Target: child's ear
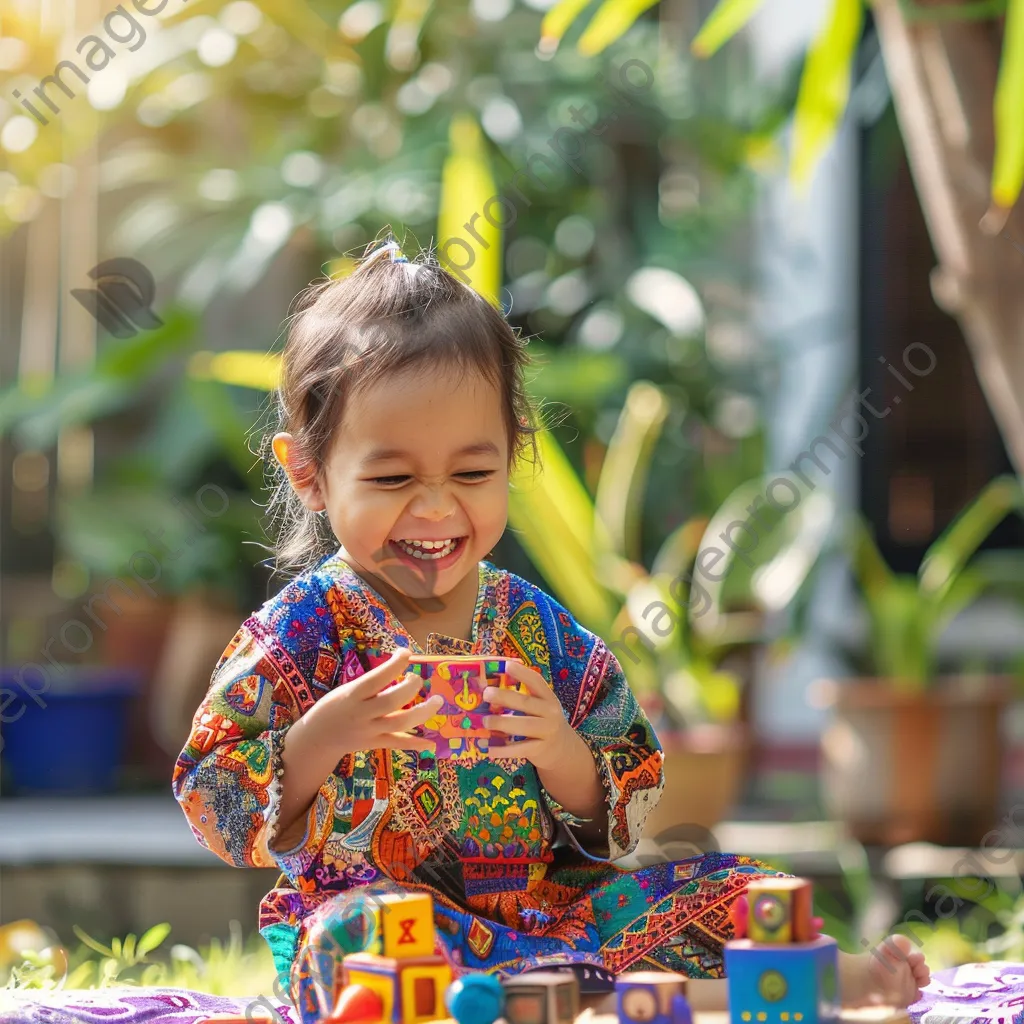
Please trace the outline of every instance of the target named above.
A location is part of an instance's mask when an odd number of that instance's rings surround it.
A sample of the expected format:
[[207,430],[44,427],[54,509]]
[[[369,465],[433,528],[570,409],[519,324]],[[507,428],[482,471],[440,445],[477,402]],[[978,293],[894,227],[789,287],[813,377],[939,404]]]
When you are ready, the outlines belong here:
[[315,473],[311,473],[308,466],[300,462],[297,456],[296,449],[292,442],[292,436],[288,433],[277,433],[272,440],[272,448],[275,458],[287,474],[291,486],[305,506],[312,511],[317,512],[326,509],[326,503]]

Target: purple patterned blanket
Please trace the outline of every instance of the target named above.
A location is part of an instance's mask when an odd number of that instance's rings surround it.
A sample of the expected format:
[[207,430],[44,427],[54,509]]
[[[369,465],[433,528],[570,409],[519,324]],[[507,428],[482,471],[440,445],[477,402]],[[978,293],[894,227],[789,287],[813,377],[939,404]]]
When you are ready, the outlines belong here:
[[[28,990],[23,993],[0,991],[0,1024],[145,1024],[192,1024],[210,1015],[235,1013],[245,1018],[247,1008],[253,1024],[297,1024],[298,1019],[291,1006],[281,1006],[274,1001],[257,998],[218,997],[179,989],[122,987],[92,990],[45,992]],[[271,1017],[270,1006],[278,1012],[278,1018]]]
[[[0,1024],[194,1024],[208,1015],[234,1013],[244,1017],[248,1008],[253,1024],[298,1024],[293,1008],[273,1003],[279,1018],[271,1018],[269,1000],[219,997],[175,989],[112,988],[92,991],[18,992],[0,990]],[[909,1010],[913,1024],[1024,1024],[1024,964],[993,962],[937,971],[922,999]]]
[[1024,965],[1003,961],[973,964],[935,972],[931,984],[923,992],[923,998],[910,1009],[914,1024],[1021,1024],[1024,1013]]

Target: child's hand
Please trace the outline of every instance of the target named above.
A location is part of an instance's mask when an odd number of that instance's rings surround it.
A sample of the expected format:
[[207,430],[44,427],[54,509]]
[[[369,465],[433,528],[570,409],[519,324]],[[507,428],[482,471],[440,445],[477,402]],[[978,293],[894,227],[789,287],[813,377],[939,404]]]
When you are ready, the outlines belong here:
[[333,749],[342,751],[339,756],[357,751],[384,748],[434,752],[436,745],[434,741],[411,734],[410,730],[422,725],[436,714],[444,699],[437,694],[413,708],[405,709],[422,688],[423,678],[413,673],[403,673],[409,662],[410,652],[403,647],[386,662],[368,671],[357,679],[325,695],[305,717],[317,716],[315,730]]
[[509,661],[507,669],[509,676],[528,687],[528,693],[488,686],[483,693],[484,700],[489,702],[492,708],[506,707],[514,711],[521,711],[523,715],[497,714],[485,716],[483,724],[488,729],[510,735],[518,735],[526,738],[494,749],[491,756],[497,759],[510,758],[524,758],[540,769],[550,769],[565,763],[568,754],[579,744],[583,742],[570,725],[557,696],[540,673],[517,662]]

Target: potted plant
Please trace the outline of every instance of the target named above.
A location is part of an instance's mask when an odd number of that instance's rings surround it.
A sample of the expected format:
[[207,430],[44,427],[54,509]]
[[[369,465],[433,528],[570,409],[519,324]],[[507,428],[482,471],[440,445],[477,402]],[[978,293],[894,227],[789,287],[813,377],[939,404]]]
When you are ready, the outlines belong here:
[[974,845],[994,824],[999,801],[1003,746],[1000,719],[1013,690],[1010,678],[981,672],[945,673],[936,646],[950,621],[1000,581],[996,559],[974,558],[979,546],[1008,513],[1024,509],[1024,493],[1014,476],[996,478],[965,508],[928,550],[916,575],[894,573],[885,562],[865,523],[858,516],[849,535],[851,566],[868,614],[870,645],[859,676],[818,688],[821,700],[834,708],[835,718],[822,737],[822,790],[827,810],[846,822],[861,841],[890,844],[917,840]]
[[[659,547],[649,570],[638,559],[641,516],[651,455],[668,414],[669,400],[655,385],[642,380],[631,386],[603,462],[593,500],[549,431],[539,435],[541,469],[538,478],[522,473],[512,489],[509,517],[518,539],[563,605],[608,643],[643,705],[649,710],[666,755],[666,790],[646,829],[651,836],[674,824],[716,825],[739,797],[748,738],[739,721],[743,675],[727,662],[763,640],[762,611],[775,605],[769,594],[758,606],[728,593],[730,612],[716,615],[713,627],[704,623],[711,601],[694,568],[699,551],[707,549],[721,516],[692,518],[672,531]],[[813,529],[809,512],[801,512],[785,522],[776,521],[759,554],[769,567],[782,560],[792,567],[791,580],[798,585],[814,562],[826,535]],[[743,487],[729,498],[737,501]]]
[[[192,349],[196,334],[196,318],[171,307],[161,327],[128,340],[106,342],[94,366],[57,378],[48,392],[30,393],[15,385],[0,395],[0,431],[26,450],[46,451],[69,422],[88,422],[97,433],[99,451],[108,453],[90,487],[56,495],[51,526],[59,561],[74,577],[63,590],[71,595],[64,619],[39,630],[23,656],[8,650],[8,668],[37,660],[50,635],[49,655],[63,662],[86,658],[90,672],[53,673],[63,692],[97,695],[99,675],[137,680],[124,731],[129,741],[125,756],[139,783],[164,785],[215,663],[257,593],[249,550],[262,538],[255,501],[261,482],[243,442],[251,422],[225,384],[182,377],[167,384],[166,361]],[[16,755],[15,732],[28,737],[30,715],[8,725],[8,759]],[[64,644],[63,622],[78,621]],[[145,429],[139,429],[140,408],[145,410]]]

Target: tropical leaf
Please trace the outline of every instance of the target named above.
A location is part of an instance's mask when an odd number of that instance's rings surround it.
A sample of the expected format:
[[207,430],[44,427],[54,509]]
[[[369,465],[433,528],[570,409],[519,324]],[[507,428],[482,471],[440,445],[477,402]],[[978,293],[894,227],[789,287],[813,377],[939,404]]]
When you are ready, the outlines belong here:
[[541,26],[541,46],[546,53],[555,49],[569,27],[589,4],[592,0],[560,0],[546,13]]
[[[501,230],[489,218],[503,218],[500,205],[496,214],[489,201],[500,196],[489,166],[484,139],[478,123],[471,115],[463,114],[452,119],[449,133],[450,153],[443,167],[438,228],[438,259],[448,270],[495,305],[499,304],[501,280]],[[453,248],[462,262],[455,262]]]
[[677,578],[691,566],[700,546],[700,542],[709,522],[703,518],[694,518],[680,525],[664,541],[656,554],[652,563],[652,575],[666,575]]
[[138,388],[165,365],[168,359],[191,346],[198,330],[198,321],[194,314],[178,306],[162,312],[163,324],[126,340],[108,341],[101,350],[95,365],[87,370],[59,375],[54,379],[21,381],[0,393],[0,435],[17,428],[21,443],[30,447],[46,447],[53,443],[62,429],[95,420],[117,411],[136,398]]
[[996,526],[1013,510],[1024,511],[1024,492],[1015,476],[1005,475],[990,482],[944,531],[928,550],[920,568],[920,584],[923,592],[941,598],[944,591],[950,587],[959,573]]
[[344,43],[336,28],[327,24],[310,6],[305,0],[260,0],[260,9],[299,42],[324,59],[343,60],[358,64],[362,63],[359,54]]
[[863,19],[863,0],[833,0],[833,5],[825,25],[809,49],[799,91],[794,119],[794,136],[791,176],[796,185],[806,185],[819,159],[834,138],[848,101],[853,64],[860,38]]
[[865,520],[857,515],[853,520],[849,538],[850,546],[851,565],[861,588],[869,602],[874,596],[883,592],[896,578],[886,563]]
[[614,434],[608,445],[597,486],[595,503],[598,522],[605,528],[611,549],[622,557],[637,562],[642,560],[640,528],[651,460],[670,408],[669,401],[660,389],[645,380],[633,384],[628,391]]
[[217,353],[202,351],[194,354],[189,362],[188,373],[194,379],[200,381],[215,381],[219,383],[267,391],[275,389],[278,385],[281,369],[281,355],[250,351],[228,351]]
[[644,12],[656,4],[660,0],[604,0],[578,41],[577,46],[578,51],[585,56],[598,55],[627,32]]
[[582,622],[599,635],[608,635],[617,609],[613,597],[597,577],[595,568],[594,506],[575,471],[551,434],[542,430],[537,436],[540,464],[532,478],[521,468],[514,477],[509,497],[509,520],[520,542],[552,588],[557,598]]
[[712,55],[745,26],[761,6],[764,0],[720,0],[701,27],[691,45],[692,53],[698,57],[705,58]]
[[872,656],[878,671],[896,690],[918,692],[925,688],[930,677],[934,656],[928,609],[923,607],[916,579],[911,576],[898,576],[867,600],[867,604],[871,626]]
[[1019,197],[1024,180],[1024,118],[1022,114],[1022,98],[1024,94],[1024,0],[1009,0],[1004,24],[1002,53],[994,103],[995,133],[995,149],[991,188],[993,204],[1004,209],[1012,208]]
[[[750,480],[736,488],[712,517],[701,541],[696,563],[708,603],[702,614],[693,618],[693,629],[706,639],[728,636],[732,631],[727,611],[728,603],[750,604],[767,611],[780,611],[790,602],[814,567],[823,549],[837,514],[835,500],[823,492],[807,492],[793,473],[785,472]],[[788,507],[766,504],[765,495],[773,496],[783,483],[788,485],[785,493],[797,497]]]

